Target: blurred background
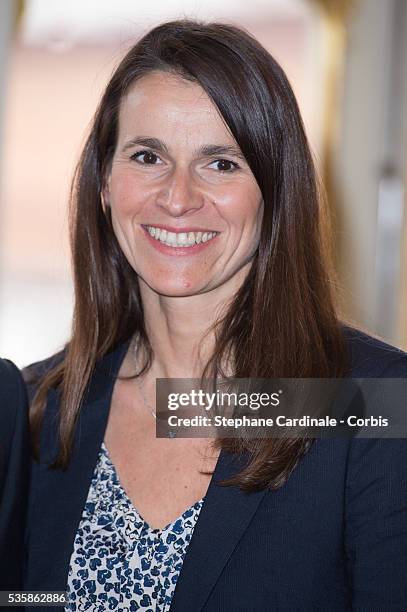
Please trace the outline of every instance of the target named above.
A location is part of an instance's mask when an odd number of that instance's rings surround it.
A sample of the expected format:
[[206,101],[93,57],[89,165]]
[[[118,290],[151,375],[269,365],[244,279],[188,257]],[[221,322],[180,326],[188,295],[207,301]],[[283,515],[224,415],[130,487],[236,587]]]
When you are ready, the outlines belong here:
[[100,95],[113,70],[127,49],[146,31],[163,20],[186,17],[229,22],[246,28],[270,51],[285,70],[297,96],[313,153],[326,186],[333,219],[335,264],[338,272],[343,312],[353,323],[407,350],[407,228],[405,192],[407,169],[407,1],[403,0],[254,0],[247,3],[230,0],[156,0],[150,4],[133,0],[1,0],[0,5],[0,287],[0,354],[23,366],[59,350],[69,336],[72,307],[72,290],[66,214],[71,176]]

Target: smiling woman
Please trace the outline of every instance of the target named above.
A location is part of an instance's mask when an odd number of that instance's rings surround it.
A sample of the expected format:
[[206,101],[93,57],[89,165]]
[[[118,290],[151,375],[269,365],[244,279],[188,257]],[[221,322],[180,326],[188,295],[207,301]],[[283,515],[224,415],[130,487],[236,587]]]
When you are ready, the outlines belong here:
[[164,23],[147,33],[125,56],[106,87],[78,166],[72,191],[71,218],[75,305],[72,335],[63,352],[26,370],[31,393],[31,423],[36,454],[33,461],[27,535],[26,590],[68,590],[67,610],[232,611],[283,610],[292,611],[403,610],[406,602],[407,496],[405,484],[406,441],[369,439],[253,438],[247,432],[225,439],[156,438],[155,379],[235,376],[239,378],[407,376],[407,355],[343,323],[337,313],[323,246],[321,203],[313,162],[295,98],[282,68],[250,34],[230,25],[183,21]]

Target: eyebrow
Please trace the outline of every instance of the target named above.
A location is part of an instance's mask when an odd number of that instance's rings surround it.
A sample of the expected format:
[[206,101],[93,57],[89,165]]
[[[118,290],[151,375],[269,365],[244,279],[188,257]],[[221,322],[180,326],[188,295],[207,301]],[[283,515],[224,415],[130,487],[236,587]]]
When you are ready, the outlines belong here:
[[225,155],[223,154],[235,156],[243,160],[245,159],[242,152],[241,152],[240,148],[233,145],[222,145],[208,144],[210,145],[205,145],[199,149],[198,153],[203,156],[212,156]]
[[[245,159],[239,147],[232,145],[226,145],[206,144],[199,148],[196,152],[197,155],[207,157],[223,155],[230,155],[235,156],[243,160]],[[136,137],[131,139],[124,144],[122,151],[125,152],[135,146],[141,145],[169,155],[168,148],[163,141],[156,138],[144,137]]]
[[168,153],[168,150],[165,144],[161,141],[159,139],[146,137],[135,137],[126,142],[122,150],[124,152],[131,148],[138,145],[142,145],[156,150],[161,152]]

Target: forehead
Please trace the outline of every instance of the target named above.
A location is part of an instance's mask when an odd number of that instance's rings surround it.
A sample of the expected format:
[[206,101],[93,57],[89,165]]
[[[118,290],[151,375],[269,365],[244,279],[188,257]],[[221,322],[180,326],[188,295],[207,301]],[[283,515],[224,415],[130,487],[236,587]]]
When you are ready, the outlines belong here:
[[234,139],[215,105],[200,85],[186,80],[177,75],[159,71],[155,71],[146,75],[135,82],[124,97],[120,106],[119,121],[119,140],[140,133],[161,137],[166,134],[170,137],[193,136],[207,139],[210,135],[232,143]]

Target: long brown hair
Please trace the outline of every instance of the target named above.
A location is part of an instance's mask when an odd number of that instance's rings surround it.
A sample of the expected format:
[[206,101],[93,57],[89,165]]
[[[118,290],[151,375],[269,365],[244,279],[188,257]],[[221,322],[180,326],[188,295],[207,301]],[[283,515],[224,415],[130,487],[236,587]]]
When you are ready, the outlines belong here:
[[[154,355],[145,328],[137,275],[125,258],[113,232],[109,208],[102,204],[103,186],[116,145],[119,107],[124,95],[135,81],[152,70],[169,71],[200,84],[217,107],[243,153],[262,192],[264,211],[260,242],[248,276],[215,329],[215,350],[203,373],[220,371],[225,355],[234,355],[234,376],[241,378],[310,377],[340,377],[346,372],[346,348],[334,302],[323,242],[321,201],[315,169],[295,97],[283,70],[268,52],[248,33],[231,25],[183,20],[165,23],[154,28],[130,49],[114,73],[104,92],[74,177],[70,212],[75,298],[72,335],[61,362],[40,380],[32,408],[33,433],[38,440],[47,394],[51,387],[60,388],[59,454],[53,467],[66,467],[71,453],[74,431],[85,390],[98,360],[121,343],[138,334],[147,357],[141,373],[150,367]],[[218,446],[232,453],[249,452],[251,459],[246,468],[224,484],[235,484],[247,490],[281,486],[313,441],[304,438],[262,439],[217,439]]]

